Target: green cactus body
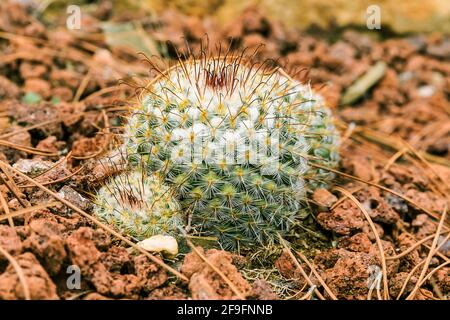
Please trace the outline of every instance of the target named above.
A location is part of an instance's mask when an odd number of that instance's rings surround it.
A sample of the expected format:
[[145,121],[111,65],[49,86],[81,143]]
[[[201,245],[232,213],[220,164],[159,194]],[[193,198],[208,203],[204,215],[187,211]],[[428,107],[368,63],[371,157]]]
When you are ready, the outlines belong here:
[[98,191],[95,202],[95,214],[103,221],[115,227],[118,231],[141,240],[154,235],[177,235],[180,228],[184,226],[178,202],[171,195],[168,187],[163,185],[156,177],[140,171],[132,171],[123,173],[113,178]]
[[125,143],[130,164],[138,168],[143,165],[149,173],[157,174],[179,202],[184,212],[192,217],[193,232],[200,235],[217,237],[221,246],[232,251],[257,244],[266,245],[277,239],[277,232],[284,236],[296,220],[300,211],[305,209],[305,198],[307,193],[317,187],[325,184],[331,178],[330,173],[308,166],[312,162],[332,167],[338,162],[338,134],[332,122],[330,113],[320,96],[313,93],[309,85],[303,85],[285,75],[281,70],[269,70],[263,66],[244,64],[240,58],[230,58],[218,57],[185,62],[171,68],[149,84],[138,103],[134,106],[125,130]]

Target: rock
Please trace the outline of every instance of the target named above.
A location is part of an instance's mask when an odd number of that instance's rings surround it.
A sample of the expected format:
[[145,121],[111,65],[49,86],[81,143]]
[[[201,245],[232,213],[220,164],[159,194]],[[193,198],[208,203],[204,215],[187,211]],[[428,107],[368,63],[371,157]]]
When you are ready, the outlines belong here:
[[450,55],[450,40],[446,39],[448,40],[446,40],[439,44],[432,45],[427,48],[427,53],[433,56],[440,58],[447,59]]
[[188,297],[186,293],[179,287],[172,284],[169,285],[162,288],[160,288],[153,290],[147,298],[147,300],[183,300],[188,299]]
[[[31,134],[27,131],[21,131],[10,136],[5,139],[9,142],[14,144],[26,147],[32,147],[31,138]],[[28,154],[24,151],[20,151],[15,149],[4,146],[0,146],[0,152],[2,152],[11,163],[13,163],[23,158],[27,158]],[[11,125],[7,131],[12,132],[23,129],[23,127],[16,125]]]
[[70,172],[67,168],[65,163],[60,164],[55,167],[55,163],[51,161],[47,161],[36,158],[32,159],[21,159],[14,164],[13,167],[22,172],[28,175],[35,176],[35,181],[42,183],[53,181],[69,176]]
[[322,207],[329,208],[335,203],[338,201],[337,197],[331,193],[326,189],[322,188],[321,188],[314,190],[313,196],[313,200]]
[[72,263],[78,266],[84,279],[92,283],[96,289],[100,294],[116,297],[137,298],[142,288],[142,283],[138,276],[131,274],[123,274],[111,273],[102,261],[102,253],[97,249],[94,240],[95,233],[91,228],[81,227],[69,236],[66,240],[67,249]]
[[439,249],[440,252],[446,255],[449,255],[450,251],[450,240],[444,240],[447,238],[442,235],[440,235],[438,239],[438,243]]
[[[184,256],[184,261],[181,267],[180,271],[189,278],[191,278],[193,274],[201,270],[204,266],[203,267],[204,262],[199,255],[194,252],[192,252]],[[204,249],[201,247],[197,247],[197,250],[199,250],[201,254],[205,255]]]
[[69,186],[65,185],[59,190],[58,195],[64,199],[70,202],[79,208],[85,211],[90,210],[92,207],[92,202],[85,198],[72,188]]
[[361,232],[349,237],[344,237],[339,239],[338,243],[338,247],[346,249],[350,251],[357,252],[362,252],[369,253],[372,246],[372,243],[366,233]]
[[450,269],[448,266],[437,271],[436,274],[437,283],[440,287],[443,294],[448,295],[450,292]]
[[411,222],[411,226],[416,227],[420,227],[424,225],[427,221],[428,219],[429,221],[429,216],[426,214],[418,214],[415,219]]
[[[67,144],[63,141],[58,141],[56,136],[50,136],[40,141],[39,142],[36,146],[37,149],[44,150],[53,153],[57,153]],[[38,158],[39,157],[40,158],[45,156],[41,156],[39,155],[34,157]]]
[[365,208],[370,216],[375,222],[379,222],[387,224],[395,224],[400,218],[397,212],[392,209],[391,207],[384,199],[381,195],[379,189],[372,187],[367,187],[355,193],[355,195]]
[[51,275],[55,275],[60,271],[65,259],[67,255],[65,250],[64,243],[61,232],[64,228],[63,226],[55,222],[45,219],[38,219],[31,221],[29,225],[30,235],[24,242],[24,247],[34,253],[42,263],[45,268]]
[[354,203],[349,200],[345,200],[330,212],[321,212],[317,217],[319,224],[324,228],[335,232],[341,235],[346,235],[350,234],[350,232],[362,229],[364,225],[364,218],[358,207]]
[[[18,103],[13,106],[13,110],[11,110],[14,118],[24,125],[34,125],[41,124],[48,121],[54,121],[58,117],[58,113],[59,107],[50,102],[45,101],[41,101],[35,103],[31,106],[25,103]],[[55,122],[44,126],[41,126],[35,129],[35,134],[39,134],[43,138],[49,136],[56,136],[57,138],[62,140],[64,137],[64,132],[61,123]]]
[[[186,257],[181,270],[185,274],[190,275],[189,287],[193,299],[205,300],[218,299],[234,299],[238,298],[224,280],[211,268],[204,262],[200,262],[197,258],[191,257],[198,254],[191,252]],[[238,271],[236,267],[232,263],[232,257],[230,253],[223,251],[213,249],[206,251],[205,255],[209,262],[223,272],[242,294],[246,297],[251,294],[251,287]],[[197,248],[202,252],[202,248]]]
[[0,76],[0,98],[4,99],[5,98],[16,98],[19,94],[19,90],[18,86],[7,78]]
[[95,229],[93,235],[93,241],[98,250],[103,251],[107,250],[111,245],[111,238],[109,233],[102,229]]
[[49,169],[54,165],[51,161],[45,161],[37,159],[21,159],[12,165],[14,166],[13,167],[18,170],[28,175],[34,175],[39,174]]
[[278,297],[276,293],[271,289],[270,285],[266,281],[262,279],[257,279],[259,280],[254,281],[252,285],[252,295],[255,299],[260,300],[274,300],[278,299]]
[[131,258],[128,251],[125,248],[112,246],[107,252],[102,253],[100,260],[105,266],[109,272],[114,273],[121,274],[124,269],[131,269]]
[[134,258],[134,264],[135,272],[138,277],[143,289],[147,292],[149,292],[159,287],[164,284],[168,280],[168,276],[166,271],[156,264],[152,262],[144,255],[140,255]]
[[21,63],[19,70],[23,79],[30,78],[40,78],[45,75],[47,71],[47,67],[45,65],[41,64],[33,64],[29,62],[25,61],[25,62]]
[[89,293],[82,299],[85,300],[111,300],[111,299],[104,296],[98,293]]
[[49,98],[50,90],[51,88],[49,83],[45,80],[38,78],[27,78],[25,81],[24,89],[22,89],[26,92],[32,92],[37,94],[45,99]]
[[331,249],[319,254],[315,259],[315,263],[324,271],[321,275],[328,286],[338,299],[350,299],[365,300],[367,297],[370,272],[374,267],[379,267],[379,259],[374,254],[352,252],[342,249]]
[[71,89],[67,87],[56,87],[52,89],[52,97],[54,97],[58,98],[62,101],[64,102],[68,102],[73,100],[73,93]]
[[93,138],[82,137],[74,141],[72,148],[73,156],[80,157],[84,157],[92,155],[98,152],[104,145],[106,139],[106,135],[98,134]]
[[100,261],[101,254],[97,249],[92,239],[93,235],[93,230],[89,228],[83,227],[74,232],[66,239],[66,243],[69,256],[73,265],[77,265],[80,269],[83,276],[84,277],[93,284],[99,293],[104,294],[109,292],[110,282],[109,272],[108,272],[106,267]]
[[[410,272],[412,268],[414,268],[417,264],[421,262],[421,258],[417,249],[415,249],[400,259],[401,265],[400,272]],[[405,233],[400,234],[397,238],[398,245],[399,249],[397,252],[397,254],[406,250],[412,246],[416,244],[417,240],[410,234],[405,232]]]
[[[7,251],[10,255],[14,256],[20,254],[22,251],[22,243],[14,228],[4,225],[0,225],[0,247]],[[0,263],[7,261],[6,257],[4,255],[0,255]]]
[[[408,272],[400,272],[390,277],[389,282],[389,287],[390,295],[392,299],[396,299],[400,292],[408,276]],[[418,280],[417,276],[413,275],[409,280],[403,292],[402,297],[406,297],[413,289]]]
[[[27,252],[16,257],[16,260],[22,270],[29,288],[31,299],[36,300],[55,300],[59,299],[57,294],[55,285],[32,253]],[[4,273],[0,275],[0,299],[5,300],[14,300],[25,299],[22,286],[15,270],[11,264],[10,264]]]
[[132,299],[138,299],[140,293],[142,288],[139,278],[137,276],[130,274],[118,275],[120,274],[111,274],[108,278],[109,283],[108,284],[108,289],[105,293],[114,297],[124,297]]
[[371,169],[372,165],[372,161],[370,156],[362,155],[355,152],[350,154],[344,154],[342,158],[342,165],[349,170],[349,173],[354,175],[362,179],[367,181],[371,181],[375,177],[371,177],[373,173]]
[[[302,281],[304,280],[302,275],[299,269],[293,261],[289,254],[285,251],[283,251],[279,258],[275,261],[275,266],[284,278],[296,281]],[[302,265],[302,269],[303,267],[305,271],[306,270],[305,266]]]

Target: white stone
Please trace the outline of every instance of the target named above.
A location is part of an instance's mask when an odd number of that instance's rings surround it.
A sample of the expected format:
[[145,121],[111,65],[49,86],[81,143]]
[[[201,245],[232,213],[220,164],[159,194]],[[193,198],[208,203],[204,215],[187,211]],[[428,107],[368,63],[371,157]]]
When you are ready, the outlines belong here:
[[151,252],[161,252],[164,256],[171,257],[175,257],[178,253],[178,244],[175,238],[171,236],[163,235],[155,235],[142,241],[137,244],[145,250]]

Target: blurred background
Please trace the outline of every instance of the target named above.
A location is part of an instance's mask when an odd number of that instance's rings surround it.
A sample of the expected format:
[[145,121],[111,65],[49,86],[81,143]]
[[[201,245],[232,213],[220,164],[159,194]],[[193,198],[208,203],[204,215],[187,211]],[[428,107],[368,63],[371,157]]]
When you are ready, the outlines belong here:
[[326,28],[332,26],[344,27],[349,26],[366,27],[366,11],[369,6],[376,5],[381,9],[383,27],[399,33],[440,31],[448,33],[450,29],[450,0],[430,0],[426,1],[418,0],[401,1],[391,0],[359,0],[355,1],[337,0],[189,0],[123,0],[101,1],[77,0],[40,0],[38,10],[48,17],[60,16],[60,11],[69,5],[79,5],[88,10],[97,10],[95,6],[100,5],[104,8],[110,6],[113,14],[119,15],[125,11],[134,11],[137,15],[148,14],[161,14],[169,9],[176,9],[187,15],[197,17],[213,16],[221,24],[225,24],[244,11],[247,7],[258,7],[262,13],[291,27],[307,28],[315,26]]

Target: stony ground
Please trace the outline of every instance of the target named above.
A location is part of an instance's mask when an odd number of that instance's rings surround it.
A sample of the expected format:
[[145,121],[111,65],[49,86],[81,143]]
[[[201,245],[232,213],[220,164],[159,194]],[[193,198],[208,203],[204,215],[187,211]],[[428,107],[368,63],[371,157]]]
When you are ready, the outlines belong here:
[[[297,32],[270,21],[252,8],[227,26],[219,28],[211,18],[201,20],[170,11],[157,18],[148,18],[145,14],[125,13],[111,19],[120,26],[132,17],[140,22],[126,35],[112,32],[100,23],[110,19],[111,2],[107,0],[83,17],[83,31],[69,32],[62,21],[44,23],[29,9],[3,0],[0,5],[0,179],[0,299],[187,299],[221,298],[286,299],[377,299],[381,298],[448,299],[450,291],[449,244],[450,219],[446,218],[450,187],[450,38],[438,34],[380,38],[349,30],[331,36],[325,31]],[[330,190],[318,189],[310,198],[312,212],[305,220],[304,226],[289,240],[289,248],[269,253],[271,265],[251,265],[248,258],[220,250],[200,248],[165,263],[180,270],[183,280],[150,259],[147,253],[137,250],[90,220],[92,192],[115,170],[99,161],[114,142],[114,133],[119,133],[126,107],[123,102],[143,80],[152,76],[138,51],[170,58],[186,51],[185,38],[189,41],[191,50],[198,50],[207,33],[210,43],[226,45],[232,37],[235,49],[247,47],[250,53],[264,42],[255,55],[256,60],[274,59],[298,79],[307,80],[326,97],[335,114],[343,136],[342,161],[336,173],[336,187]],[[81,288],[76,290],[66,287],[71,265],[79,266],[81,274]],[[47,190],[79,207],[76,211],[54,200]],[[367,85],[355,92],[351,85],[362,78]],[[376,75],[380,60],[384,62],[381,74]],[[120,78],[129,85],[117,85]],[[28,180],[14,169],[34,179]],[[129,78],[132,72],[139,78]],[[121,46],[127,40],[128,47]]]

